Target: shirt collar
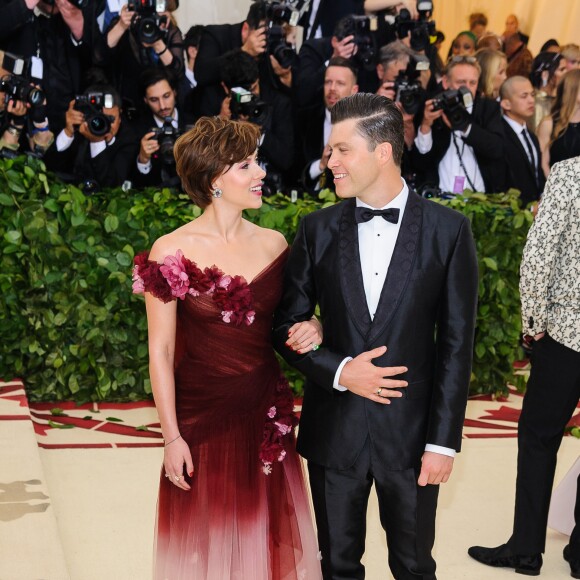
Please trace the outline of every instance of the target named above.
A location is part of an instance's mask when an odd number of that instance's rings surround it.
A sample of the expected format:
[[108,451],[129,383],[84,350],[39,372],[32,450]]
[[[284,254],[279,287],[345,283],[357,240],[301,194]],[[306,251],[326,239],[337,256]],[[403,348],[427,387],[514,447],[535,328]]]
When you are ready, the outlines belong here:
[[389,203],[384,206],[380,208],[374,208],[360,200],[357,196],[356,201],[356,207],[364,207],[372,209],[378,209],[397,208],[403,210],[406,205],[408,199],[409,191],[408,186],[403,178],[401,178],[402,186],[403,186],[400,192]]
[[505,120],[516,133],[517,134],[521,134],[522,130],[526,128],[526,124],[521,124],[517,121],[513,119],[512,119],[506,115],[502,115]]
[[[173,127],[177,129],[178,127],[178,109],[174,107],[174,115],[172,119],[172,123]],[[158,127],[162,127],[164,123],[164,121],[159,119],[156,115],[153,115],[155,122],[156,123]]]

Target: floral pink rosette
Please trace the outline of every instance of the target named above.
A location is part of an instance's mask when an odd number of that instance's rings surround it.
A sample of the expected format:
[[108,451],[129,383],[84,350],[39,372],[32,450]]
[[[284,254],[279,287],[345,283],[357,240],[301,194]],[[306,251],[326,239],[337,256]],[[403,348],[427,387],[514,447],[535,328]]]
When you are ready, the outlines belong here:
[[291,434],[298,421],[293,412],[294,404],[294,400],[287,381],[282,375],[277,383],[275,397],[273,403],[266,413],[266,421],[264,426],[263,437],[260,449],[259,456],[262,463],[262,471],[266,474],[270,474],[272,470],[272,463],[284,461],[286,454],[284,438]]
[[238,326],[243,324],[250,325],[254,321],[255,313],[252,307],[252,296],[250,288],[243,277],[226,275],[215,266],[201,270],[195,263],[184,256],[182,251],[178,250],[174,256],[166,256],[162,264],[148,260],[149,252],[144,252],[135,257],[133,272],[133,293],[140,294],[148,291],[166,303],[174,299],[184,300],[188,296],[210,295],[220,309],[222,321]]

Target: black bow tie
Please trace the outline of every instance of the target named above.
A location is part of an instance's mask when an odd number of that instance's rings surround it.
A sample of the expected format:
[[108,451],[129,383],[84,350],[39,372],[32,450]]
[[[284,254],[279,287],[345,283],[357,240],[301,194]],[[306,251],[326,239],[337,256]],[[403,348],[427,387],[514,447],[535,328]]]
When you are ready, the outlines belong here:
[[387,221],[394,224],[398,224],[400,209],[396,208],[391,208],[379,210],[377,209],[372,209],[365,207],[355,207],[355,220],[357,224],[367,222],[376,216],[380,216]]

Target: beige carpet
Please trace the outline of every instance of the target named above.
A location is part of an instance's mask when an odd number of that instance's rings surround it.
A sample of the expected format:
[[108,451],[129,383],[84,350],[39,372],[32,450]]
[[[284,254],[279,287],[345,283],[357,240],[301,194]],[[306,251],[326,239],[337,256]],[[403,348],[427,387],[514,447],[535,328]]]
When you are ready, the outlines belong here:
[[[33,407],[34,423],[30,417],[23,390],[18,384],[0,384],[0,580],[150,580],[151,574],[153,527],[157,485],[162,453],[158,440],[155,411],[151,406],[68,409],[57,411],[68,416],[50,415],[50,408]],[[458,456],[452,480],[441,489],[437,528],[436,556],[439,580],[480,580],[515,578],[512,570],[493,570],[475,563],[465,552],[471,544],[495,545],[505,541],[509,535],[513,512],[516,448],[515,432],[510,408],[518,408],[521,398],[514,394],[506,402],[470,401],[467,415],[474,423],[466,431],[463,452]],[[386,563],[386,544],[379,520],[375,496],[370,503],[365,561],[368,580],[391,579]],[[569,569],[560,555],[568,537],[550,530],[542,577],[549,580],[569,577]],[[580,441],[568,436],[563,442],[556,477],[557,484],[580,454]],[[56,427],[68,422],[77,426],[63,429]]]

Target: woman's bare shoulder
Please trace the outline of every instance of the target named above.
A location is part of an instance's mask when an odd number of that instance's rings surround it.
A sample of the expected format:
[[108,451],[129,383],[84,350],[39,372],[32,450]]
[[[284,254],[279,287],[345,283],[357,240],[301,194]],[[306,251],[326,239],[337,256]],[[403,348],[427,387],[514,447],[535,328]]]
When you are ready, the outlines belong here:
[[150,260],[160,262],[164,260],[164,258],[170,255],[175,255],[178,250],[183,250],[183,248],[188,242],[192,233],[191,222],[157,239],[152,246],[149,257]]
[[273,255],[278,255],[288,247],[288,244],[283,234],[275,230],[258,226],[254,224],[252,224],[255,229],[255,235],[260,238],[261,242],[271,250]]

